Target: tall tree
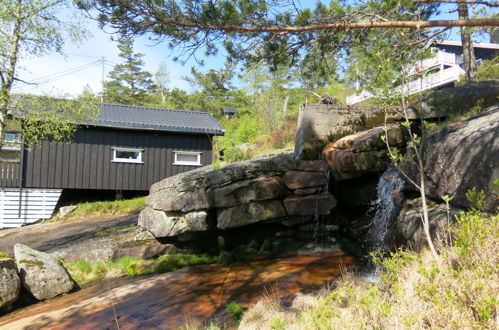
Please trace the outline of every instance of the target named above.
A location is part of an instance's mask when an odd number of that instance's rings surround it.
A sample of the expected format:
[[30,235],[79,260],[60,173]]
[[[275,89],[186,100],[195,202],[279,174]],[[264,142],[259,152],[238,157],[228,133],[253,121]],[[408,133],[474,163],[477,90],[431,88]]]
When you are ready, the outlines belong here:
[[[51,135],[57,137],[66,130],[71,132],[74,128],[67,119],[71,117],[75,120],[86,111],[79,107],[74,107],[58,104],[63,107],[47,109],[47,103],[54,100],[50,98],[42,98],[35,102],[34,98],[27,99],[17,95],[14,109],[12,106],[14,102],[11,92],[13,85],[16,81],[20,83],[28,83],[18,77],[17,67],[20,59],[28,57],[40,56],[54,52],[62,53],[63,46],[66,41],[77,41],[82,39],[85,35],[82,25],[76,14],[67,15],[71,11],[72,1],[60,0],[2,0],[0,7],[0,147],[3,142],[7,123],[7,114],[14,111],[28,121],[38,121],[43,120],[44,126],[38,126],[38,137]],[[61,14],[62,10],[66,13],[67,19],[63,19]],[[53,124],[47,124],[49,118],[53,120]],[[39,117],[42,112],[45,117]]]
[[[478,74],[476,65],[475,61],[474,49],[472,39],[472,34],[468,27],[460,27],[461,40],[463,49],[463,61],[466,74],[466,80],[469,82],[478,82]],[[469,20],[468,4],[465,2],[458,2],[458,8],[459,18],[463,20]]]
[[166,93],[168,89],[167,86],[169,79],[169,72],[167,66],[165,62],[161,62],[158,67],[158,68],[154,74],[154,75],[153,79],[156,91],[159,93],[161,99],[161,103],[162,107],[165,104],[166,100]]
[[191,70],[192,78],[183,78],[201,90],[193,95],[197,97],[199,106],[200,106],[199,110],[208,111],[215,113],[220,113],[223,108],[235,108],[241,110],[241,108],[246,108],[248,104],[248,100],[244,92],[237,90],[233,84],[233,79],[235,74],[234,65],[230,63],[226,63],[225,67],[217,70],[211,69],[204,73],[200,72],[193,67]]
[[140,105],[144,104],[147,95],[152,92],[154,88],[152,78],[152,74],[143,69],[144,63],[142,59],[143,54],[133,52],[133,40],[129,38],[120,38],[118,48],[120,51],[119,56],[123,59],[123,63],[115,65],[113,69],[109,74],[110,81],[105,83],[104,98],[105,102],[114,103]]

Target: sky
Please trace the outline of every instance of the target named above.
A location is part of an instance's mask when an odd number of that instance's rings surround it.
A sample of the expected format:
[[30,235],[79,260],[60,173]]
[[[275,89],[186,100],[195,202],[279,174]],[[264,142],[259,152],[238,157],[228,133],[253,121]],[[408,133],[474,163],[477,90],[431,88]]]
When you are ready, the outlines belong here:
[[[95,94],[102,90],[102,57],[105,58],[104,72],[106,77],[115,64],[123,63],[118,54],[117,42],[112,40],[112,35],[109,30],[105,31],[100,29],[97,22],[89,19],[85,28],[89,31],[89,37],[77,44],[66,44],[62,55],[57,53],[36,58],[23,58],[18,62],[17,75],[21,80],[29,82],[37,82],[39,85],[28,85],[17,81],[13,88],[13,93],[25,93],[56,96],[78,96],[83,90],[87,84]],[[194,88],[182,77],[190,75],[191,67],[198,66],[193,58],[180,58],[188,62],[184,65],[173,61],[173,53],[166,45],[149,40],[145,36],[134,39],[134,52],[143,54],[144,69],[154,74],[162,62],[166,63],[169,74],[168,89],[179,88],[191,92]],[[216,58],[205,59],[206,65],[199,70],[217,69],[223,67],[224,59]]]
[[[87,84],[93,93],[99,93],[102,89],[102,56],[106,60],[104,68],[105,76],[111,71],[113,66],[121,61],[118,55],[117,43],[111,40],[111,34],[100,29],[97,22],[89,19],[86,26],[91,35],[78,45],[67,44],[64,49],[65,56],[54,54],[36,58],[20,59],[18,69],[18,78],[30,82],[42,82],[37,85],[27,85],[17,81],[13,88],[13,93],[25,93],[56,96],[76,96],[82,92]],[[162,62],[166,63],[169,73],[168,89],[179,88],[189,92],[193,91],[193,87],[181,77],[190,75],[190,68],[195,65],[199,71],[204,72],[210,69],[217,69],[223,67],[224,60],[223,55],[213,58],[204,59],[206,63],[201,69],[191,57],[185,65],[172,61],[173,53],[167,48],[166,43],[156,43],[149,40],[146,36],[135,39],[134,51],[144,54],[143,60],[145,64],[145,70],[154,73]],[[455,19],[454,14],[443,14],[439,19]],[[449,39],[456,40],[457,33],[452,33]]]

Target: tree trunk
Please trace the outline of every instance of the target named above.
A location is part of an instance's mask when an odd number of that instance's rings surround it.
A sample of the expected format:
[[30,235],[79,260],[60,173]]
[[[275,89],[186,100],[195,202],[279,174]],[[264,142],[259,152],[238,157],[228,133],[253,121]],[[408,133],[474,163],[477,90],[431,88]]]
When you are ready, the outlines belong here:
[[[471,39],[471,33],[468,27],[461,26],[460,29],[463,51],[463,56],[464,68],[466,72],[466,78],[467,82],[478,82],[478,75],[476,67],[472,40]],[[463,20],[469,19],[468,6],[466,3],[459,3],[458,6],[459,18]]]
[[5,134],[5,129],[7,122],[7,114],[10,102],[10,94],[15,75],[15,70],[18,58],[20,45],[21,24],[22,24],[21,12],[22,8],[21,0],[16,1],[16,8],[13,33],[10,42],[11,49],[7,55],[7,61],[8,63],[6,71],[1,77],[0,98],[0,148],[2,147]]

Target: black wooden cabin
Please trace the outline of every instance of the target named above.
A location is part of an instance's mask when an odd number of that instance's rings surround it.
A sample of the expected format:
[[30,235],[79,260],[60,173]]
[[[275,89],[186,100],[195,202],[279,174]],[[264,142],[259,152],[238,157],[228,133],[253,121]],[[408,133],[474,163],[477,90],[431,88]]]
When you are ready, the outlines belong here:
[[[70,143],[46,141],[37,146],[17,148],[20,157],[10,157],[10,161],[0,163],[0,190],[11,188],[22,190],[51,189],[90,189],[121,192],[126,191],[147,191],[152,184],[167,177],[212,163],[212,136],[224,134],[224,130],[212,115],[206,112],[173,110],[134,106],[110,104],[101,104],[99,118],[91,125],[81,127],[74,135]],[[6,142],[3,154],[16,153],[16,147]],[[18,139],[9,134],[8,139],[16,141]],[[0,206],[0,221],[3,214]]]

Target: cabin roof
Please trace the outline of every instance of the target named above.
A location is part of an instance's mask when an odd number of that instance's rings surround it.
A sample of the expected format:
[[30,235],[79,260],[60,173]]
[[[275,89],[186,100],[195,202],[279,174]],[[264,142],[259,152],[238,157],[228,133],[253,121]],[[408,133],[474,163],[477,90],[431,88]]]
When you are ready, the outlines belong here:
[[[499,50],[499,44],[493,43],[475,43],[474,41],[473,46],[475,48],[482,48],[494,50]],[[440,41],[436,42],[437,45],[448,46],[458,47],[462,47],[462,45],[461,41],[457,41],[443,40],[444,41]]]
[[138,129],[175,132],[190,133],[203,133],[217,135],[223,135],[225,131],[215,118],[211,114],[207,112],[180,110],[175,110],[149,107],[128,105],[110,104],[105,103],[99,105],[100,111],[99,118],[97,123],[91,123],[96,126],[131,129]]

